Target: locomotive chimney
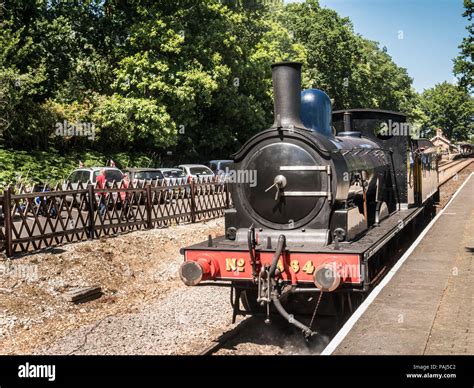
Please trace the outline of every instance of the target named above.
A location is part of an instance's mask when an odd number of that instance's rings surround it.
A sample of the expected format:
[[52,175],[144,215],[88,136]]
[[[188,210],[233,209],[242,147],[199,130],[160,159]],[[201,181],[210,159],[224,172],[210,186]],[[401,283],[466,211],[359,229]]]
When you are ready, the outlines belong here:
[[294,127],[305,128],[300,118],[301,94],[301,70],[302,64],[298,62],[280,62],[272,65],[272,74],[274,97],[274,110],[275,120],[271,128]]

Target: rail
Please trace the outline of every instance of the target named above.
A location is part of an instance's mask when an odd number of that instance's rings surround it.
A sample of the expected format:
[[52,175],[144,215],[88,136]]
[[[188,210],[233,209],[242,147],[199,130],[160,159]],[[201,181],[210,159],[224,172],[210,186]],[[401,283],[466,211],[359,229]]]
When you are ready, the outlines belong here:
[[446,183],[462,170],[468,166],[469,166],[473,159],[458,159],[460,160],[451,161],[440,166],[439,167],[439,185],[441,186]]
[[220,337],[213,341],[214,342],[198,354],[204,356],[209,356],[215,354],[220,350],[224,348],[228,343],[236,338],[240,335],[253,324],[257,323],[257,318],[253,316],[247,318],[242,321],[236,326],[230,330],[222,334]]

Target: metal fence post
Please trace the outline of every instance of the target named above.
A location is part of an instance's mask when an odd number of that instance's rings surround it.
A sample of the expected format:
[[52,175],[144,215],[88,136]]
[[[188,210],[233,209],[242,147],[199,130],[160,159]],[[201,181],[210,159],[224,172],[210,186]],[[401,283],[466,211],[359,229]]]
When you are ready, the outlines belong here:
[[95,230],[95,222],[94,218],[95,208],[94,210],[95,197],[94,186],[90,183],[87,188],[88,202],[89,223],[88,226],[88,238],[92,240],[94,238]]
[[9,186],[4,192],[3,212],[4,214],[5,236],[5,248],[7,257],[12,257],[13,255],[12,229],[11,201],[11,187]]
[[152,217],[152,205],[153,207],[152,200],[151,189],[151,185],[152,184],[148,183],[145,185],[147,202],[146,208],[147,214],[147,226],[148,230],[153,228]]
[[195,193],[195,184],[194,179],[191,179],[190,185],[191,195],[191,205],[191,222],[194,223],[196,222],[196,212]]
[[225,187],[226,201],[226,208],[229,209],[230,207],[230,200],[229,185],[227,181],[225,184],[225,185],[224,189]]

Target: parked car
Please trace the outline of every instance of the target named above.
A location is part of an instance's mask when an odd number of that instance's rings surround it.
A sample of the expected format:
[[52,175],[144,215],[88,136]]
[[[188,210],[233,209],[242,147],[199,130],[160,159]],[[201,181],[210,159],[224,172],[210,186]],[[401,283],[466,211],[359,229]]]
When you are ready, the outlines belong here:
[[[130,183],[135,187],[144,187],[144,185],[149,183],[154,186],[163,183],[164,177],[160,170],[155,168],[129,168],[122,171],[128,175],[130,179]],[[142,192],[141,194],[137,193],[133,195],[133,199],[132,203],[134,204],[144,205],[146,202],[146,195]]]
[[[187,176],[185,172],[179,168],[159,168],[164,177],[164,185],[170,186],[183,185],[187,183]],[[169,199],[174,199],[179,198],[180,194],[184,193],[183,188],[173,188],[175,187],[167,189],[171,196],[166,197]],[[190,192],[187,188],[185,192]]]
[[[204,183],[211,182],[215,181],[216,177],[210,168],[204,165],[200,164],[184,164],[177,166],[185,172],[187,178],[186,179],[188,183],[193,182]],[[211,194],[215,192],[214,185],[206,185],[199,188],[199,193],[204,194]],[[189,193],[191,189],[187,188],[186,193]]]
[[210,168],[204,165],[200,164],[182,164],[177,167],[182,169],[186,175],[187,181],[189,182],[192,180],[198,181],[204,179],[209,180],[215,177],[215,175]]
[[[123,174],[121,170],[117,168],[113,167],[88,167],[90,168],[82,167],[84,168],[79,168],[73,171],[65,181],[62,186],[62,190],[68,190],[70,189],[77,190],[79,186],[79,183],[81,183],[84,189],[88,183],[96,184],[96,180],[99,175],[101,170],[104,169],[105,171],[106,181],[109,186],[113,181],[120,183],[123,178]],[[73,200],[73,195],[67,195],[66,199],[70,204]],[[118,199],[116,191],[113,195],[114,200]],[[97,192],[96,193],[96,200],[99,200]],[[75,200],[80,200],[77,196]]]
[[110,183],[114,181],[117,182],[121,182],[123,175],[122,171],[117,168],[113,167],[93,167],[87,168],[79,168],[73,171],[66,180],[63,185],[63,189],[66,189],[68,182],[73,189],[77,189],[80,182],[84,186],[89,183],[96,184],[96,178],[99,176],[101,169],[104,169],[107,182]]
[[159,171],[163,174],[165,183],[168,184],[174,184],[172,185],[181,184],[185,184],[186,182],[187,175],[186,174],[182,169],[178,168],[160,168]]
[[160,169],[152,168],[130,168],[125,170],[124,169],[124,173],[128,174],[131,182],[135,185],[138,184],[142,184],[145,182],[151,182],[155,183],[157,181],[161,182],[164,178],[164,176]]

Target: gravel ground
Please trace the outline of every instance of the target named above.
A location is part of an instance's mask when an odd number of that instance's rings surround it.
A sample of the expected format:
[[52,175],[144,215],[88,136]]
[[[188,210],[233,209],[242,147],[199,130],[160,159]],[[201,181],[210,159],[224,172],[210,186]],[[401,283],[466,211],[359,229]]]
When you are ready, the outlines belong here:
[[462,184],[471,173],[474,172],[474,162],[471,162],[471,164],[458,173],[451,179],[441,186],[440,193],[440,209],[444,207],[448,203],[452,196],[456,191]]
[[[340,324],[335,324],[335,319],[332,317],[325,317],[319,316],[315,322],[313,328],[320,334],[307,342],[304,338],[300,330],[290,325],[282,317],[274,316],[270,325],[265,324],[263,318],[256,318],[256,322],[247,328],[241,335],[225,344],[226,345],[214,354],[219,355],[317,355],[324,349],[339,329]],[[307,323],[308,318],[296,317]]]
[[[179,253],[179,247],[205,240],[209,234],[216,236],[223,232],[223,218],[206,222],[131,233],[113,238],[82,242],[9,260],[3,258],[0,262],[0,354],[29,354],[38,349],[46,349],[61,338],[82,327],[102,322],[100,326],[106,324],[106,317],[120,316],[147,310],[150,303],[158,304],[176,290],[217,294],[206,290],[191,291],[185,288],[178,276],[178,269],[183,257]],[[102,287],[103,297],[80,305],[67,302],[63,297],[64,293],[76,287],[98,285]],[[229,291],[221,289],[217,292],[225,293]],[[123,329],[113,337],[121,335]],[[220,305],[220,298],[214,303]],[[208,302],[214,304],[212,298]]]
[[61,339],[49,347],[37,349],[36,354],[128,355],[126,354],[168,355],[200,353],[206,345],[210,345],[213,339],[224,331],[231,328],[231,310],[229,301],[230,295],[229,289],[225,289],[221,287],[201,287],[187,288],[183,286],[167,295],[165,299],[148,305],[144,310],[137,313],[105,318],[94,325],[89,325],[74,332]]

